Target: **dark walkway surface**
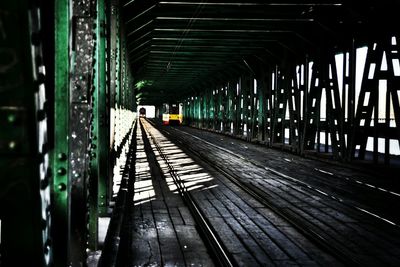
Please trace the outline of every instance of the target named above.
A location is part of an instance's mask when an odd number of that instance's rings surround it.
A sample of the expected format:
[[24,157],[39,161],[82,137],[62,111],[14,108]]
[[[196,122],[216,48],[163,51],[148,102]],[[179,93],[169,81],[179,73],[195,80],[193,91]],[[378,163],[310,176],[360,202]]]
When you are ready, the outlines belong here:
[[172,176],[176,176],[198,207],[234,266],[339,266],[343,265],[376,266],[400,266],[400,233],[398,208],[400,196],[392,186],[394,177],[380,177],[360,171],[304,158],[217,134],[186,127],[161,127],[142,120],[143,128],[138,127],[137,138],[136,170],[133,201],[129,211],[130,248],[126,252],[125,266],[207,266],[218,265],[203,232],[199,231],[199,225],[182,198]]
[[124,226],[126,230],[123,237],[129,239],[126,243],[130,248],[121,248],[122,253],[119,259],[119,266],[214,266],[207,250],[196,229],[196,225],[182,199],[177,193],[173,184],[162,172],[157,162],[160,158],[156,156],[145,134],[139,125],[137,131],[137,145],[133,201],[129,199],[128,216]]

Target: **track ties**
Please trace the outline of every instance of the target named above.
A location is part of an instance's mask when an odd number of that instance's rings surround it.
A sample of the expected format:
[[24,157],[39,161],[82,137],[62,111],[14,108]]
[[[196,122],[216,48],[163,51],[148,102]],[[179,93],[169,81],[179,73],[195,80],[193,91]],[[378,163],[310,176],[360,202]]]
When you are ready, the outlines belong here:
[[140,119],[140,123],[143,125],[146,134],[145,137],[149,139],[153,143],[160,155],[167,165],[169,170],[170,174],[174,181],[180,194],[189,208],[194,219],[201,232],[203,237],[211,249],[214,256],[218,262],[220,266],[236,266],[232,256],[227,251],[223,244],[220,240],[205,216],[202,213],[198,205],[194,200],[184,184],[180,179],[173,167],[168,157],[164,152],[157,140],[152,133],[149,123],[145,120]]

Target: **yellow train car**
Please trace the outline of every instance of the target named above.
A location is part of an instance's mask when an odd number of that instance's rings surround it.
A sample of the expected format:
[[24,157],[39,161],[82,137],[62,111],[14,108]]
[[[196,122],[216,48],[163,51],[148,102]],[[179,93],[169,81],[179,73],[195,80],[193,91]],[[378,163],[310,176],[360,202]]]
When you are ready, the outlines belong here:
[[181,125],[183,120],[182,113],[182,104],[174,103],[170,104],[168,103],[164,103],[163,105],[162,124],[165,125]]

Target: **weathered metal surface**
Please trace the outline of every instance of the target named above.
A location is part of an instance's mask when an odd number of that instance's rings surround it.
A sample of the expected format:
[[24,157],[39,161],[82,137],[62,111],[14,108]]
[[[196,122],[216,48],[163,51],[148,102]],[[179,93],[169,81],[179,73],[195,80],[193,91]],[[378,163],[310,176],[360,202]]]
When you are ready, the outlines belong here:
[[55,3],[55,40],[55,57],[54,61],[55,65],[54,77],[55,75],[54,116],[54,125],[58,125],[54,129],[54,148],[52,157],[53,187],[53,214],[52,218],[53,222],[53,259],[55,266],[66,266],[69,262],[69,249],[67,244],[70,240],[71,231],[70,228],[70,197],[71,179],[69,169],[69,147],[68,143],[69,119],[69,93],[70,81],[69,77],[70,63],[70,44],[69,40],[70,36],[70,15],[70,0],[57,0]]

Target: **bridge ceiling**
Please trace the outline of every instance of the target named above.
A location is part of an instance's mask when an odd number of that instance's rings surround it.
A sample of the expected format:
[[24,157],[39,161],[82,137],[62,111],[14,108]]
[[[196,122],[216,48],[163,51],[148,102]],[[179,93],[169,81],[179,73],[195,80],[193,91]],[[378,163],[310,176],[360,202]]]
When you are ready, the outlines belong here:
[[396,13],[399,9],[399,1],[361,1],[335,0],[239,1],[235,0],[225,1],[218,0],[178,1],[130,0],[122,3],[124,25],[131,68],[137,87],[137,97],[141,103],[156,104],[164,101],[173,100],[209,85],[224,81],[241,73],[245,69],[251,69],[254,61],[263,64],[282,64],[286,61],[303,60],[306,54],[312,55],[327,48],[342,47],[349,47],[349,43],[354,38],[361,40],[384,33],[393,33],[396,29]]

